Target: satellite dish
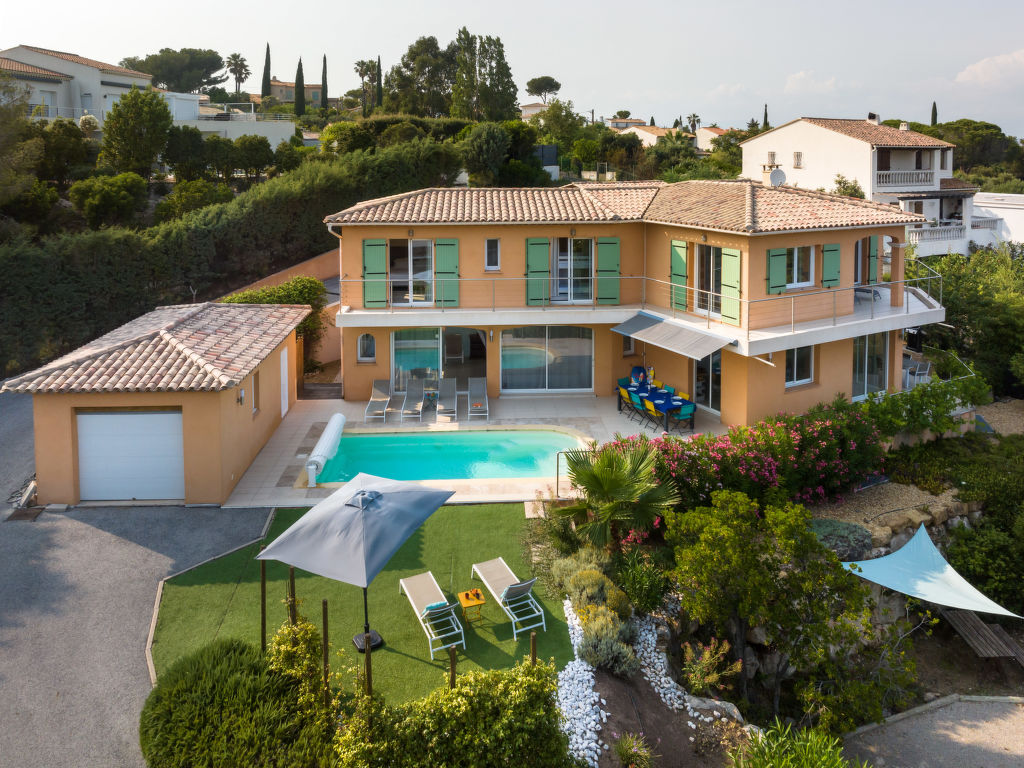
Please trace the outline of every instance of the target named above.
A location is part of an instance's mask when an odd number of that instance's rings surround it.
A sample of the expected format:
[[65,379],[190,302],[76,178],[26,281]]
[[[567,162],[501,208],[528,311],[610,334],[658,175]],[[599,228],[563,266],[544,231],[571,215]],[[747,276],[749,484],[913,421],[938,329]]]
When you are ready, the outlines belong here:
[[784,184],[786,180],[785,173],[779,168],[775,168],[770,172],[769,179],[770,185],[773,187],[778,187]]

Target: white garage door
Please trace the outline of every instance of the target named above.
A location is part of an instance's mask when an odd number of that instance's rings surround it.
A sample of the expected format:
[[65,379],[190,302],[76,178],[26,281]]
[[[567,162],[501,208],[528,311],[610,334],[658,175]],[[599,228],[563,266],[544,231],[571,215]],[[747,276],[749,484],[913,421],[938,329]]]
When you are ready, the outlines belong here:
[[77,414],[80,498],[84,500],[182,499],[185,495],[182,417],[181,411],[104,412],[85,412]]

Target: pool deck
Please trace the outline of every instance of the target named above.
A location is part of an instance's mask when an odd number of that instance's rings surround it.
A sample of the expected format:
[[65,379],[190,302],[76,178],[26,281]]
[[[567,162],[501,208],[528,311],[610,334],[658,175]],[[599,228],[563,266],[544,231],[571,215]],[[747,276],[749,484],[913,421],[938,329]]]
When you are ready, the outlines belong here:
[[[608,442],[617,433],[631,435],[641,431],[640,425],[616,411],[616,398],[579,395],[555,396],[507,396],[489,401],[491,419],[466,419],[466,399],[459,397],[459,420],[453,423],[435,423],[434,411],[426,411],[422,423],[416,421],[401,423],[397,414],[390,414],[386,423],[378,421],[364,423],[365,401],[326,400],[301,400],[296,402],[274,434],[254,460],[233,491],[224,507],[309,506],[330,495],[337,487],[305,488],[305,461],[332,414],[339,413],[346,415],[346,431],[444,431],[468,429],[559,428],[584,439]],[[456,491],[450,503],[511,502],[555,498],[555,477],[423,481],[424,485]],[[724,433],[726,429],[713,414],[697,411],[695,432]],[[564,496],[568,490],[564,474],[557,490]],[[659,435],[648,426],[645,433],[651,436]]]

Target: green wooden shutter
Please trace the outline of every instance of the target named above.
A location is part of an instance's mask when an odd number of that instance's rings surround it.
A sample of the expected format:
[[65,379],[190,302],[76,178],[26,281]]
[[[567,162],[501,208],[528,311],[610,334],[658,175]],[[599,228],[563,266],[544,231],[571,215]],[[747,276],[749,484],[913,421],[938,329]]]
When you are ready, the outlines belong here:
[[835,287],[839,285],[840,281],[841,264],[839,244],[825,244],[823,247],[823,260],[822,287]]
[[550,303],[550,241],[545,238],[526,238],[526,303],[531,306],[544,305]]
[[869,258],[868,283],[874,283],[878,282],[878,235],[872,235],[869,239]]
[[739,249],[722,248],[722,286],[721,315],[724,322],[738,325],[740,321],[741,271],[741,255]]
[[457,239],[437,239],[435,243],[435,306],[455,307],[459,305],[459,243]]
[[788,282],[787,260],[788,254],[788,249],[783,248],[781,249],[769,249],[767,253],[767,294],[778,294],[785,293]]
[[363,267],[362,271],[363,289],[363,308],[381,308],[387,306],[387,263],[386,240],[380,239],[368,239],[363,241]]
[[672,308],[685,311],[687,307],[688,250],[687,242],[683,241],[672,240],[670,244],[670,279],[671,291],[670,304]]
[[616,237],[599,238],[597,242],[597,266],[596,295],[598,304],[616,305],[620,303],[620,239]]

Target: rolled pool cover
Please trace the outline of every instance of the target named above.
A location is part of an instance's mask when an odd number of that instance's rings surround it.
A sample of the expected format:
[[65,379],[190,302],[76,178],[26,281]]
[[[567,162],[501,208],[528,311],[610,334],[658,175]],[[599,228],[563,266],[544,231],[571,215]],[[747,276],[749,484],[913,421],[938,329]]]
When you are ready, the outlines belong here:
[[346,422],[346,417],[340,413],[332,415],[323,432],[309,456],[306,463],[306,467],[308,479],[308,488],[316,487],[318,475],[322,472],[325,465],[337,452]]

